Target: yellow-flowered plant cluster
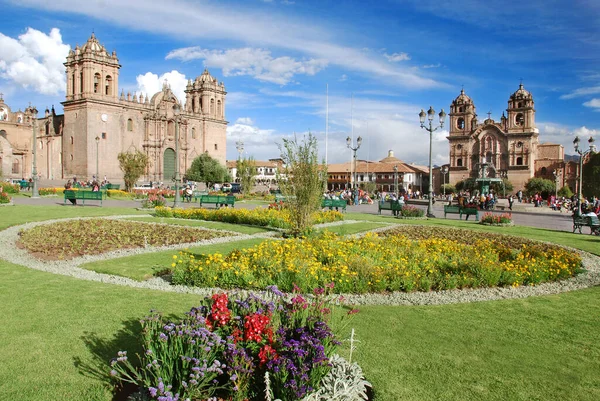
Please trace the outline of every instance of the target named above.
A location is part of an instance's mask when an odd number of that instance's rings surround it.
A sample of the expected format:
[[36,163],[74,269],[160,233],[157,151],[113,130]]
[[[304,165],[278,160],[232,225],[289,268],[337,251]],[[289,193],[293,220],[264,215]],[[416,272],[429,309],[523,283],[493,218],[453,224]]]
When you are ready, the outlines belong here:
[[[288,210],[280,210],[260,208],[251,209],[231,208],[206,209],[204,208],[190,209],[163,207],[156,207],[155,212],[157,217],[171,217],[215,221],[219,221],[237,224],[243,224],[279,228],[289,228],[291,224],[290,216]],[[319,224],[343,220],[343,216],[341,212],[333,211],[322,211],[312,214],[312,224]]]
[[276,285],[284,291],[292,291],[294,284],[306,291],[334,282],[337,293],[359,293],[393,291],[423,291],[465,288],[530,285],[567,278],[577,273],[581,267],[581,260],[578,255],[556,246],[523,244],[517,249],[511,247],[514,243],[514,238],[505,244],[498,240],[480,239],[469,245],[458,241],[436,237],[420,240],[412,240],[400,233],[383,236],[371,233],[359,239],[345,239],[330,233],[325,233],[317,237],[306,239],[268,240],[252,248],[233,251],[229,254],[196,255],[184,252],[174,256],[178,260],[173,265],[173,282],[179,284],[228,288],[254,288],[263,289],[270,285]]

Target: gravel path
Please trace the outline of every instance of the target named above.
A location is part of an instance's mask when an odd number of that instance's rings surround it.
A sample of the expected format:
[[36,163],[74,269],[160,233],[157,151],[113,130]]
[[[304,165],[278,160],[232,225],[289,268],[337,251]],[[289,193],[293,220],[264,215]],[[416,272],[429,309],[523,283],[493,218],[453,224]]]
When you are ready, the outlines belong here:
[[[273,238],[278,232],[269,232],[247,235],[236,233],[232,236],[217,238],[194,243],[113,251],[99,255],[85,256],[66,261],[41,261],[31,256],[26,250],[17,248],[15,244],[18,239],[18,233],[36,226],[50,224],[59,221],[85,219],[90,218],[77,218],[35,222],[11,227],[0,232],[0,258],[15,264],[51,273],[74,277],[80,279],[127,286],[173,292],[210,295],[219,289],[213,288],[201,288],[173,285],[160,277],[141,282],[118,276],[99,273],[80,268],[85,263],[167,250],[178,250],[195,246],[230,242],[254,238]],[[422,305],[460,303],[517,298],[554,294],[600,285],[600,258],[585,252],[572,249],[582,255],[585,271],[577,276],[563,281],[523,287],[508,288],[471,289],[408,293],[398,292],[383,294],[344,294],[344,302],[348,304],[365,305],[371,304],[388,305]],[[356,223],[359,221],[350,220],[341,222],[330,223],[317,226],[322,227]],[[140,217],[140,215],[106,217],[110,219],[122,219],[132,217]],[[374,231],[384,230],[398,224],[391,225]]]

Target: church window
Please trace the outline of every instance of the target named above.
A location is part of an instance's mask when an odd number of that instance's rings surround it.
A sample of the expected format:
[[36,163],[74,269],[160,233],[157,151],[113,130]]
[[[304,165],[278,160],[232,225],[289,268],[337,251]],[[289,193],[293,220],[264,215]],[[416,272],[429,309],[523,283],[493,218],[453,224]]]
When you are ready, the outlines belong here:
[[462,158],[458,158],[456,161],[457,168],[458,167],[462,167],[463,165]]
[[462,148],[462,144],[458,144],[457,147],[458,150],[461,150]]
[[492,160],[493,156],[491,152],[487,152],[486,157],[486,162],[488,163],[492,163]]
[[524,124],[524,117],[522,113],[518,113],[515,118],[515,122],[517,126],[523,126]]
[[17,118],[17,122],[20,123],[22,123],[22,117],[20,114]]
[[12,169],[12,174],[19,174],[20,172],[20,166],[18,158],[13,160]]
[[458,118],[457,123],[457,128],[462,130],[463,129],[465,128],[465,122],[464,118],[460,117],[462,118]]
[[99,88],[101,77],[99,73],[96,73],[94,76],[94,93],[98,93],[99,92]]
[[219,99],[217,102],[217,117],[222,117],[222,111],[221,102]]
[[522,148],[523,144],[521,141],[518,141],[516,146],[518,147],[516,148]]
[[81,72],[80,73],[80,93],[83,93],[84,91],[84,75],[83,71]]
[[523,158],[521,157],[517,157],[516,161],[516,165],[521,166],[523,165]]
[[45,127],[45,134],[46,136],[50,135],[49,126],[49,124],[46,124]]
[[127,121],[127,131],[132,132],[133,130],[133,121],[130,117]]
[[192,139],[196,139],[196,128],[192,128]]
[[105,95],[112,95],[112,90],[111,92],[112,84],[112,77],[108,75],[106,76],[105,89]]
[[74,95],[75,93],[75,83],[76,85],[75,78],[75,74],[73,73],[71,77],[72,83],[72,93],[70,94]]
[[547,175],[547,171],[546,167],[542,167],[541,170],[541,174],[542,176],[546,176]]
[[210,104],[210,115],[213,116],[214,116],[214,99],[211,99]]
[[192,112],[195,112],[196,106],[195,98],[193,96],[192,98]]
[[520,102],[517,104],[517,108],[522,108],[523,106],[522,102]]
[[70,144],[73,145],[74,143],[74,138],[72,135],[70,138]]
[[106,132],[102,132],[101,137],[102,139],[106,139]]
[[218,150],[218,145],[216,144],[214,144],[214,149],[215,151]]
[[460,113],[464,112],[464,109],[461,105],[458,110],[459,113],[460,111]]

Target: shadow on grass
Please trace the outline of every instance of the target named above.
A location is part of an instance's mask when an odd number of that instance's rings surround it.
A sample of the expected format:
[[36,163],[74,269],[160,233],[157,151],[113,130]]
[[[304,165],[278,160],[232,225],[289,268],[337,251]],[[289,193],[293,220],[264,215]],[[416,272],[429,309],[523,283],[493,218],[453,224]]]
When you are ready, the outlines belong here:
[[[83,359],[78,356],[73,357],[73,363],[82,375],[95,379],[107,384],[113,388],[114,394],[113,401],[126,401],[130,395],[134,393],[139,389],[136,385],[129,383],[117,383],[110,375],[110,364],[111,360],[117,358],[118,351],[127,351],[127,355],[131,363],[135,366],[139,366],[140,362],[137,356],[143,352],[143,347],[141,333],[142,329],[141,324],[139,319],[131,319],[123,322],[121,329],[110,338],[103,337],[93,332],[85,332],[81,339],[90,352],[91,357],[87,359]],[[183,316],[169,315],[165,317],[165,321],[179,321]]]

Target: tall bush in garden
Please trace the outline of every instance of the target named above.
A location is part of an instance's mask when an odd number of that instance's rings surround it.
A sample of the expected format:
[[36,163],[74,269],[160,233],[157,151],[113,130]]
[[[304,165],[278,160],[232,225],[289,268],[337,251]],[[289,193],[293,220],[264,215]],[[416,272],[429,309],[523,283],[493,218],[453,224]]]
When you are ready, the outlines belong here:
[[528,196],[532,196],[538,192],[544,199],[548,198],[549,194],[554,193],[555,189],[555,183],[551,180],[546,179],[542,178],[530,178],[525,185],[525,192]]
[[146,154],[136,149],[134,152],[127,152],[119,153],[118,156],[119,165],[124,174],[125,191],[130,192],[134,186],[136,181],[143,175],[146,169],[150,164],[150,160]]
[[213,158],[208,153],[204,153],[194,159],[190,167],[185,174],[186,179],[188,180],[205,183],[207,187],[211,187],[215,183],[225,182],[230,180],[226,167],[220,164],[219,161]]
[[284,165],[282,173],[278,173],[278,181],[282,195],[286,197],[290,212],[291,226],[290,235],[299,236],[306,232],[311,225],[311,214],[320,209],[323,190],[327,174],[327,165],[318,162],[318,149],[316,137],[310,133],[299,142],[297,138],[283,140],[283,144],[279,145]]
[[600,196],[600,153],[592,153],[584,164],[582,171],[583,175],[582,192],[585,197],[591,198],[591,196]]
[[241,185],[241,190],[243,194],[250,194],[255,185],[255,177],[257,174],[257,170],[255,161],[253,157],[247,158],[239,158],[236,164],[237,172],[237,176]]
[[558,190],[557,194],[560,198],[561,197],[569,198],[573,196],[573,192],[571,190],[568,186],[564,186]]

